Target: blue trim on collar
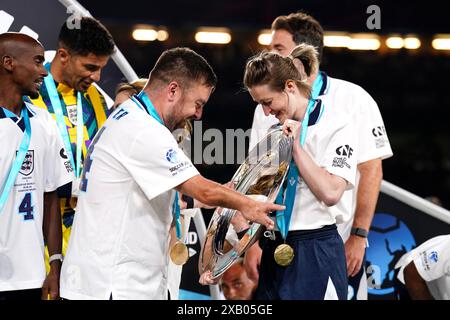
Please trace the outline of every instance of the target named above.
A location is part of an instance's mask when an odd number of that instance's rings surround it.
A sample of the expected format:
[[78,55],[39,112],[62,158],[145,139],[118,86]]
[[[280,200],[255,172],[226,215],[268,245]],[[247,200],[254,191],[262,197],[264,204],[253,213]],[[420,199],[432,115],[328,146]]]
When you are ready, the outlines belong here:
[[319,71],[319,73],[322,77],[322,86],[319,92],[319,96],[323,95],[327,93],[328,85],[328,77],[326,73],[322,71]]
[[308,123],[308,127],[316,124],[319,120],[322,113],[323,105],[321,100],[319,99],[316,100],[316,105],[313,111],[311,112]]
[[[19,121],[19,117],[15,114],[9,110],[3,107],[0,107],[0,119],[7,118],[11,119],[15,124],[17,124],[22,131],[25,132],[25,123],[23,118],[22,117]],[[33,117],[35,114],[30,108],[26,102],[25,101],[24,106],[27,110],[27,111],[29,118]]]

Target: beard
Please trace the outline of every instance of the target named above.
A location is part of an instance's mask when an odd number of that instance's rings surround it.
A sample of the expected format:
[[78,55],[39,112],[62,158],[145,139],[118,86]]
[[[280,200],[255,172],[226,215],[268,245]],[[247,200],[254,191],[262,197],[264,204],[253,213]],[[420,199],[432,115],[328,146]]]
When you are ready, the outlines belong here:
[[23,93],[24,96],[28,96],[32,99],[36,99],[39,98],[39,91],[27,90]]

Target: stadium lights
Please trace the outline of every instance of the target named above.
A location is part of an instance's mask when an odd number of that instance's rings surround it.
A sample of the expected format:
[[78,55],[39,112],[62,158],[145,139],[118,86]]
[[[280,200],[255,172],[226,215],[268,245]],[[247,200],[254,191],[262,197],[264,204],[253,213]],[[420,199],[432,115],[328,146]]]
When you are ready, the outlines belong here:
[[348,35],[344,33],[334,32],[328,32],[324,34],[324,46],[329,47],[342,47],[347,48],[349,44],[351,39]]
[[406,49],[410,49],[413,50],[417,49],[421,46],[421,42],[417,37],[411,36],[407,36],[409,37],[404,38],[404,46]]
[[231,35],[229,29],[225,28],[200,28],[196,34],[195,35],[195,40],[200,43],[221,44],[226,44],[230,43],[231,39]]
[[167,40],[169,35],[165,28],[158,30],[155,27],[147,25],[139,25],[133,30],[132,35],[133,39],[137,41],[153,41],[157,40],[159,41],[163,41]]
[[167,31],[165,30],[159,30],[157,33],[157,40],[162,41],[164,41],[168,39],[169,35]]
[[353,34],[347,47],[352,50],[375,50],[379,49],[380,45],[380,41],[377,35],[373,34]]
[[450,50],[450,34],[439,34],[435,35],[433,40],[432,41],[432,47],[436,50]]
[[265,29],[261,31],[258,37],[258,43],[261,45],[266,46],[270,45],[271,40],[272,36],[271,30],[267,29]]
[[391,36],[386,39],[386,46],[391,49],[400,49],[404,47],[404,40],[402,37],[398,36]]

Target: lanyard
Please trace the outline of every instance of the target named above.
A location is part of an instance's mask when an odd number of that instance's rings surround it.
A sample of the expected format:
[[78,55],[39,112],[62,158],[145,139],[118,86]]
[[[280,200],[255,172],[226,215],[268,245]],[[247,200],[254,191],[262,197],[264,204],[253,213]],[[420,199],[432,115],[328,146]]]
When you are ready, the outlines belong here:
[[136,100],[133,96],[132,99],[141,109],[147,110],[147,111],[150,115],[151,116],[161,124],[164,125],[164,123],[157,112],[153,104],[150,100],[147,94],[143,91],[142,91],[136,96],[140,99],[141,99],[144,104],[144,106],[142,106],[140,102]]
[[[280,231],[283,239],[286,239],[289,228],[296,195],[296,189],[299,178],[299,170],[292,159],[287,177],[287,186],[284,201],[286,207],[285,210],[277,211],[276,216],[276,220],[278,228]],[[311,95],[303,121],[301,123],[300,145],[303,146],[306,138],[310,114],[322,87],[323,78],[320,72],[314,82]],[[283,202],[283,188],[279,192],[276,203],[280,203]]]
[[[140,100],[136,99],[136,97],[131,97],[132,101],[141,109],[146,110],[149,114],[151,116],[161,124],[164,125],[164,123],[156,111],[155,107],[150,100],[147,94],[142,90],[137,96]],[[181,237],[181,228],[180,213],[180,209],[178,201],[178,192],[176,192],[174,202],[172,208],[172,213],[174,217],[176,230],[176,236],[179,241]],[[140,101],[143,101],[143,106],[142,104]]]
[[44,80],[56,118],[57,124],[63,140],[65,148],[71,164],[74,169],[75,175],[78,178],[81,172],[81,159],[84,129],[83,119],[82,104],[81,93],[77,92],[77,131],[76,154],[76,167],[74,161],[71,144],[65,120],[59,95],[53,78],[50,71],[50,65],[48,62],[45,66],[48,71],[48,76],[44,78]]
[[21,112],[21,115],[24,120],[25,126],[25,131],[20,145],[19,150],[13,163],[4,186],[3,191],[0,197],[0,214],[8,198],[13,185],[21,168],[30,144],[31,136],[31,127],[27,107],[24,105]]

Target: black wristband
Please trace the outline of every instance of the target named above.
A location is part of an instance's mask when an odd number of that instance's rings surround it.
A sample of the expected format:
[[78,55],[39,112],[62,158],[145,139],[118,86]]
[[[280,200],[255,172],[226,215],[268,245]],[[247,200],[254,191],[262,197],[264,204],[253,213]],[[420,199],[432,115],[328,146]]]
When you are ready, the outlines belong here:
[[352,235],[356,235],[363,238],[367,238],[368,236],[368,231],[362,228],[358,228],[352,227],[351,232]]
[[194,200],[193,198],[188,196],[184,194],[182,196],[182,200],[186,202],[187,204],[186,210],[187,209],[192,209],[194,206]]

